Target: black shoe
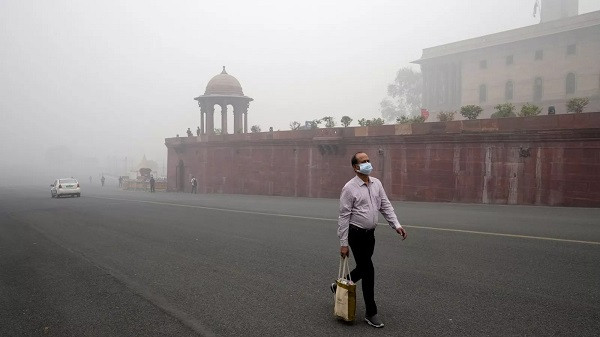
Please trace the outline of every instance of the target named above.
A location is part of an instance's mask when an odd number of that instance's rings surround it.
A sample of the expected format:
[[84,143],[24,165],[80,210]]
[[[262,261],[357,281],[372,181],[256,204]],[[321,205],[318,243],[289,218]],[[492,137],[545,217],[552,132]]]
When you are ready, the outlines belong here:
[[335,295],[337,288],[337,283],[335,282],[331,284],[330,287],[330,288],[333,294],[334,293]]
[[372,316],[367,316],[365,317],[365,321],[370,325],[376,328],[380,328],[384,327],[384,323],[380,320],[377,314],[376,314]]

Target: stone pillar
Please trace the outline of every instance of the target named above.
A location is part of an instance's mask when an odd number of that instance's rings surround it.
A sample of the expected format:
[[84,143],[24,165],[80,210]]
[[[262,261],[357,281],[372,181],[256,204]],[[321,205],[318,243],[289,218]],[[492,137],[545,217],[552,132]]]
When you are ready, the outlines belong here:
[[233,133],[240,133],[240,131],[242,127],[240,122],[241,122],[240,118],[239,118],[241,114],[241,106],[239,103],[234,105],[234,109],[233,113],[234,117],[234,128]]
[[206,118],[206,133],[209,134],[214,134],[214,104],[210,103],[207,107]]
[[247,127],[247,112],[248,114],[247,110],[243,112],[244,116],[244,133],[247,133],[248,132]]
[[221,134],[227,134],[227,104],[222,104],[220,105],[221,107]]
[[205,114],[203,110],[202,104],[199,100],[198,103],[198,104],[200,108],[200,126],[201,134],[205,134],[204,117]]

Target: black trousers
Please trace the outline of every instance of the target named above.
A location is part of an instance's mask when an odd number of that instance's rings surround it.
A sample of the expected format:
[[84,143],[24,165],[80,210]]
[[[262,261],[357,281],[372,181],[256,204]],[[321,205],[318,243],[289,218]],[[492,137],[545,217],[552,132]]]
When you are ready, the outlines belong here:
[[366,308],[366,316],[372,316],[377,314],[377,307],[374,298],[374,267],[371,258],[374,252],[375,242],[374,230],[366,230],[350,225],[348,237],[350,247],[357,265],[355,269],[350,274],[350,279],[355,283],[362,279],[362,288],[364,300]]
[[192,194],[196,194],[197,192],[197,187],[196,186],[192,186],[192,191],[191,192]]

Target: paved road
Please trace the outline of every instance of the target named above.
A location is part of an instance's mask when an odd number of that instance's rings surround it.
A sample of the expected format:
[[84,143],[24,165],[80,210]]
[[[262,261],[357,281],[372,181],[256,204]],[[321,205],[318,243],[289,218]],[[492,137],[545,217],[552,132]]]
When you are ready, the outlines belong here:
[[[57,336],[192,336],[196,335],[303,336],[367,335],[388,336],[479,336],[544,335],[598,336],[600,327],[600,209],[409,203],[395,203],[398,214],[410,233],[405,242],[383,224],[376,232],[376,298],[386,327],[378,331],[359,321],[352,325],[340,323],[332,315],[333,298],[327,286],[336,275],[339,260],[336,228],[337,200],[246,196],[129,192],[110,188],[84,187],[82,198],[51,199],[47,189],[0,187],[0,336],[52,335]],[[359,297],[357,316],[362,319],[364,305]]]

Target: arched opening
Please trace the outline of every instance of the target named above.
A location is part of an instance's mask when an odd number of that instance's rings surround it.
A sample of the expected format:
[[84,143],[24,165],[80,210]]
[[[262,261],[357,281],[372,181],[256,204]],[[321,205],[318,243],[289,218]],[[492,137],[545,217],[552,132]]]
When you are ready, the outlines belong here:
[[222,111],[221,107],[219,104],[215,104],[214,107],[214,133],[217,134],[221,134],[222,126]]
[[568,73],[566,77],[566,84],[565,82],[566,88],[566,93],[567,95],[571,94],[575,94],[576,88],[576,78],[574,73]]
[[230,104],[228,104],[227,107],[227,116],[228,120],[227,125],[227,132],[228,134],[232,134],[235,133],[234,128],[234,107]]

